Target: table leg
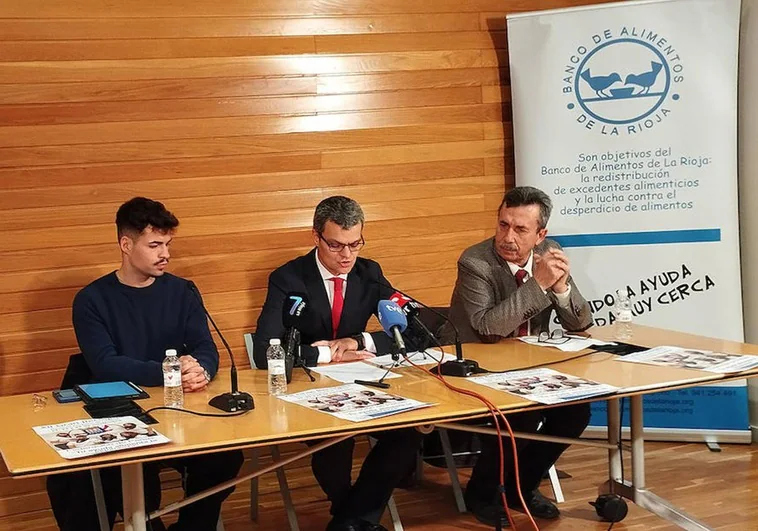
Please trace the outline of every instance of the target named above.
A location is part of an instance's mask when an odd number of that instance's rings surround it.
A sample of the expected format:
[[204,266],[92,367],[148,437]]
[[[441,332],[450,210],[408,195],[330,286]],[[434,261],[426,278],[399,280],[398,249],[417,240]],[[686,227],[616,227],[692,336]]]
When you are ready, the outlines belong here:
[[[304,457],[309,456],[327,447],[338,443],[354,436],[354,434],[345,434],[318,443],[296,454],[291,455],[283,459],[277,459],[269,465],[258,469],[253,472],[219,484],[203,491],[187,497],[181,501],[175,502],[150,513],[149,517],[153,519],[177,510],[194,502],[229,488],[285,466]],[[126,528],[126,531],[145,531],[144,522],[142,527]],[[144,513],[144,502],[143,504],[143,515]]]
[[645,489],[644,435],[643,414],[643,407],[642,396],[638,395],[630,398],[630,426],[632,469],[633,483],[635,490],[640,490]]
[[146,531],[146,515],[144,493],[144,485],[143,468],[141,463],[122,465],[121,469],[122,485],[124,528],[125,531]]
[[621,418],[620,403],[620,399],[609,399],[607,402],[607,422],[608,430],[607,439],[609,444],[608,459],[609,479],[599,487],[599,494],[605,494],[612,493],[624,496],[629,499],[633,499],[633,490],[629,481],[622,481],[623,475],[622,462],[622,451],[619,444],[620,440]]
[[694,531],[709,530],[712,529],[692,516],[676,508],[666,500],[645,489],[644,437],[643,428],[643,400],[641,394],[630,397],[631,406],[630,413],[633,487],[632,500],[639,506],[684,529]]
[[621,467],[621,451],[619,447],[620,419],[619,399],[609,399],[607,402],[607,416],[608,436],[607,434],[608,443],[615,447],[608,450],[609,468],[609,480],[612,482],[619,482],[622,476]]

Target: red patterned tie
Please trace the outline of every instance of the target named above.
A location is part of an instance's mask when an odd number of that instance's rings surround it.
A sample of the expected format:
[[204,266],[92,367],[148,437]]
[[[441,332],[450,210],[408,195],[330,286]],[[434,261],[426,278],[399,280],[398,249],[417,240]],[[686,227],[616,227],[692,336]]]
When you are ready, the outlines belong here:
[[[519,288],[528,280],[529,274],[525,269],[519,269],[515,274],[516,283]],[[525,321],[518,327],[517,332],[517,337],[527,336],[529,329],[529,322]]]
[[343,308],[344,301],[343,292],[343,287],[344,279],[337,277],[333,277],[329,279],[334,283],[334,293],[332,307],[332,316],[333,338],[337,339],[337,332],[339,325]]

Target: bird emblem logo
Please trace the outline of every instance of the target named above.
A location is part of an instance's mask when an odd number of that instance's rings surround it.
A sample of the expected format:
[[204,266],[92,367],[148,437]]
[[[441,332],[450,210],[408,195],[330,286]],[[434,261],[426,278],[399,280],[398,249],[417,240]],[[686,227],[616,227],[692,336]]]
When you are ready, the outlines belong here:
[[565,69],[572,77],[565,76],[563,93],[571,96],[567,106],[570,111],[578,111],[577,121],[589,128],[597,125],[603,134],[617,135],[623,133],[633,134],[650,128],[661,122],[671,111],[671,103],[679,100],[680,94],[673,89],[683,79],[681,59],[675,47],[671,44],[662,47],[652,36],[659,38],[658,34],[638,33],[633,36],[623,30],[613,38],[597,42],[594,48],[578,47],[581,55],[573,54]]
[[663,66],[660,62],[651,61],[651,70],[638,74],[629,73],[623,82],[619,72],[613,72],[607,75],[592,76],[591,72],[589,68],[580,73],[580,77],[586,82],[599,98],[619,99],[626,98],[630,98],[649,94],[650,88],[654,85]]

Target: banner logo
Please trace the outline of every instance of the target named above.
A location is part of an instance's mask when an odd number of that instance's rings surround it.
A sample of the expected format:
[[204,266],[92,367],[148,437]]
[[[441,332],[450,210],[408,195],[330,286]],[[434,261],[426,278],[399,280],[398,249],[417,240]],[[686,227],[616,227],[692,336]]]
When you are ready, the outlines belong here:
[[683,81],[683,66],[676,48],[662,35],[647,29],[623,27],[616,35],[610,29],[591,36],[592,46],[579,45],[570,56],[564,71],[562,92],[571,99],[566,107],[575,115],[576,122],[585,128],[605,135],[618,136],[623,134],[632,135],[646,131],[663,122],[670,113],[679,99],[678,84]]

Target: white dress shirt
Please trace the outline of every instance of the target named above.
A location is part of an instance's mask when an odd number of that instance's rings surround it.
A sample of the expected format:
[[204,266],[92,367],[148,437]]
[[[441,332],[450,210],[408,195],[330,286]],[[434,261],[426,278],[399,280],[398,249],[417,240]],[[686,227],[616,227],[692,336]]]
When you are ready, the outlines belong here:
[[[525,270],[528,275],[527,280],[532,277],[533,261],[534,254],[532,250],[525,265],[522,267],[514,263],[507,261],[506,262],[514,276],[514,278],[518,270]],[[562,293],[554,293],[556,299],[556,303],[566,309],[569,305],[569,298],[571,290],[570,284],[567,284],[567,290]],[[528,335],[531,335],[531,325],[528,321]],[[544,293],[547,293],[547,290],[543,290]]]
[[[343,302],[346,292],[348,274],[335,275],[330,272],[322,263],[319,258],[318,251],[315,254],[317,267],[324,283],[330,307],[333,305],[335,284],[331,279],[337,277],[343,279],[342,288]],[[329,347],[323,346],[318,346],[318,363],[331,363],[331,351]],[[362,332],[365,347],[364,350],[372,353],[376,353],[376,347],[372,336],[366,332]]]

